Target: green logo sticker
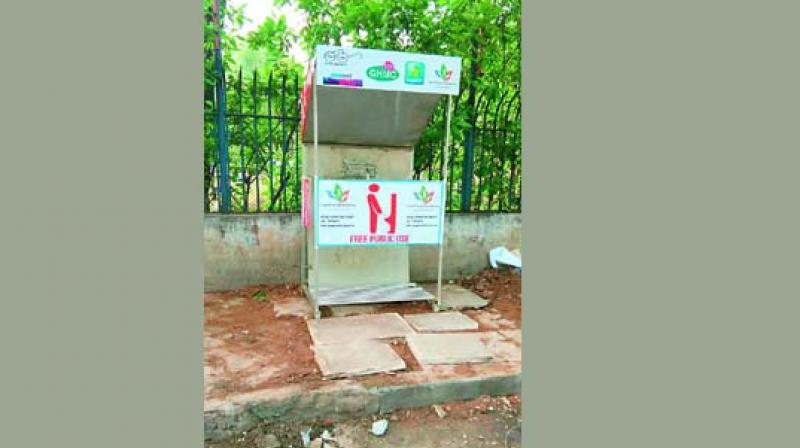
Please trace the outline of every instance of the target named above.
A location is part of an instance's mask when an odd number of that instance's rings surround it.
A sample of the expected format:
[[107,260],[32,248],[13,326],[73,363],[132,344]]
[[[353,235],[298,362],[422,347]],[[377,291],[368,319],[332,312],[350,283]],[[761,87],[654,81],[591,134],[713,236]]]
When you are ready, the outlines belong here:
[[377,81],[393,81],[399,78],[399,72],[395,68],[391,61],[387,61],[382,65],[373,66],[368,68],[366,73],[368,77]]
[[407,61],[405,65],[405,83],[408,84],[419,85],[424,84],[425,74],[425,67],[424,63],[420,62],[412,61]]
[[423,184],[419,192],[414,192],[414,197],[425,204],[429,204],[433,200],[434,192],[428,192]]
[[333,191],[327,191],[328,197],[340,203],[343,203],[347,201],[349,197],[349,190],[343,190],[340,185],[336,183]]
[[448,81],[452,78],[453,70],[446,68],[448,67],[444,64],[443,63],[439,69],[434,71],[434,72],[438,78],[444,81]]

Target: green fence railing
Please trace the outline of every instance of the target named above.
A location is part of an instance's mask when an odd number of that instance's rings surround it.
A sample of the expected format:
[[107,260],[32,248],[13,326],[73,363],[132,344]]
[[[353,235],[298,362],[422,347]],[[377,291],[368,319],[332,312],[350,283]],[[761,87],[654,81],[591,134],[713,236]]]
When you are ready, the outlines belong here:
[[[299,212],[301,204],[300,192],[302,153],[300,138],[300,95],[303,81],[297,75],[252,73],[246,76],[240,71],[234,76],[226,76],[224,86],[206,90],[205,114],[204,203],[207,213]],[[447,193],[448,211],[480,212],[484,211],[519,212],[521,207],[521,154],[520,101],[518,89],[477,90],[463,89],[454,106],[453,135],[450,151]],[[442,165],[444,106],[443,100],[434,112],[430,124],[415,147],[414,178],[429,180],[441,179]],[[227,161],[221,167],[220,160]]]

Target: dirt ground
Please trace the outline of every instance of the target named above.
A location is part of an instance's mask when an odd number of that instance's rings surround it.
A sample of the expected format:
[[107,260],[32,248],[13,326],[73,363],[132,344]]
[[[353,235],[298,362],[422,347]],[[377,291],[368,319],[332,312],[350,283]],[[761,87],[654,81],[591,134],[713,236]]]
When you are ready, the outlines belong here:
[[[206,399],[222,399],[234,393],[243,393],[270,387],[298,383],[311,387],[324,381],[316,364],[311,347],[312,343],[303,314],[275,316],[274,304],[304,296],[299,285],[263,285],[219,293],[204,294],[205,318],[204,340],[205,356]],[[484,310],[464,312],[479,322],[481,330],[487,330],[495,321],[488,322],[484,316],[489,315],[501,323],[498,328],[521,328],[521,280],[519,275],[511,271],[487,269],[476,275],[457,282],[490,302]],[[430,304],[421,302],[379,305],[374,312],[390,312],[409,314],[431,312]],[[409,371],[419,370],[419,366],[404,343],[396,342],[393,347],[407,363]],[[389,373],[370,376],[370,381],[395,382],[397,377]],[[465,365],[458,368],[469,370],[471,366]],[[330,314],[324,308],[323,315]]]
[[[237,439],[218,444],[207,441],[206,448],[265,448],[270,447],[293,448],[303,447],[301,431],[311,427],[311,440],[318,438],[325,429],[332,435],[334,442],[324,444],[326,448],[387,448],[502,447],[521,447],[521,403],[518,395],[503,397],[481,397],[473,400],[444,403],[438,406],[440,414],[432,407],[398,411],[390,414],[340,422],[322,421],[282,423],[264,422],[252,430],[241,434]],[[384,418],[389,419],[389,429],[385,435],[378,437],[369,432],[373,421]]]
[[521,328],[521,276],[509,270],[503,269],[486,269],[477,275],[460,280],[461,286],[471,290],[490,302],[486,309],[491,312],[496,312],[506,319],[511,320],[517,328]]

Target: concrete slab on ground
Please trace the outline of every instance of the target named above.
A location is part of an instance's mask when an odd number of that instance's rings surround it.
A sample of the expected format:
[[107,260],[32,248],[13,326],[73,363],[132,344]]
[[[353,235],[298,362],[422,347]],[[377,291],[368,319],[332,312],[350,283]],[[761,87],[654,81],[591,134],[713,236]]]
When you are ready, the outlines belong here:
[[404,315],[403,317],[417,332],[445,332],[454,331],[477,330],[480,324],[461,313],[454,310],[449,312],[427,313]]
[[324,379],[345,378],[401,370],[406,367],[405,363],[399,355],[392,349],[388,343],[375,340],[356,340],[344,343],[316,345],[312,348]]
[[487,333],[425,333],[408,335],[407,342],[416,359],[423,365],[444,364],[478,363],[492,361],[492,354],[486,341]]
[[307,323],[310,335],[315,345],[333,344],[349,342],[355,339],[380,339],[401,338],[414,333],[412,328],[396,313],[383,313],[385,314],[362,315],[343,317],[334,317],[317,320],[309,320]]
[[506,362],[516,362],[518,363],[522,361],[521,347],[509,341],[497,341],[492,347],[492,355],[495,360]]
[[[502,333],[510,333],[514,336],[514,332],[485,332],[482,340],[488,348],[494,361],[501,362],[513,362],[518,363],[522,361],[521,345]],[[517,337],[521,336],[520,330],[514,330],[518,333]]]
[[501,335],[519,345],[521,345],[521,330],[517,329],[515,330],[502,330],[498,331]]
[[[481,309],[489,305],[487,301],[471,291],[455,284],[442,284],[442,299],[441,310]],[[420,285],[421,287],[435,296],[437,292],[437,285],[435,284],[426,284]]]
[[470,312],[471,316],[482,325],[485,329],[492,330],[507,330],[516,329],[516,325],[511,321],[502,317],[503,316],[492,309],[487,310],[483,310],[479,312]]

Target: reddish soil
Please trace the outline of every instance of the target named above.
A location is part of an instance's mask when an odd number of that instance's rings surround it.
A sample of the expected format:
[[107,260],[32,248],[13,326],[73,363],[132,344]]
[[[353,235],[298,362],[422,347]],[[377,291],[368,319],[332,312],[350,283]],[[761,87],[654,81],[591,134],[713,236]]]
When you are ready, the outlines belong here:
[[490,302],[486,310],[497,312],[504,318],[514,322],[517,328],[521,328],[521,276],[513,271],[505,269],[487,269],[476,275],[460,280],[461,286],[474,292]]
[[[304,295],[299,285],[262,285],[219,293],[207,293],[204,298],[206,343],[214,346],[206,346],[206,366],[215,371],[205,398],[223,398],[233,393],[242,393],[277,386],[300,383],[312,388],[324,382],[315,360],[305,320],[302,316],[275,316],[273,302]],[[488,269],[475,276],[463,279],[459,283],[491,302],[485,310],[494,312],[519,326],[521,322],[521,276],[510,271]],[[430,304],[425,302],[408,302],[397,304],[387,304],[376,307],[376,312],[390,312],[410,314],[431,312]],[[406,371],[420,371],[421,367],[403,340],[392,345],[408,366]],[[404,380],[393,373],[365,376],[364,381],[385,384],[401,384]],[[466,365],[457,367],[462,373],[469,373],[473,367]],[[261,290],[266,296],[260,300],[253,296]],[[242,365],[230,366],[231,358]]]
[[406,371],[421,371],[422,367],[416,359],[407,343],[403,340],[395,340],[397,341],[392,341],[391,345],[397,354],[402,358],[406,365]]
[[[303,297],[299,285],[267,285],[220,293],[205,294],[205,334],[223,342],[220,348],[245,358],[256,359],[262,362],[237,371],[225,370],[225,382],[210,394],[214,398],[226,395],[231,391],[242,392],[260,389],[268,386],[322,379],[310,348],[311,342],[303,316],[274,316],[272,300],[290,297]],[[260,382],[252,383],[243,382],[255,371],[267,367],[273,367],[286,366],[282,370]],[[222,364],[220,357],[214,354],[214,350],[207,350],[207,364],[214,367]],[[260,289],[267,296],[262,302],[253,297]]]
[[[501,411],[508,411],[519,408],[521,404],[521,397],[517,394],[498,397],[483,396],[470,400],[448,402],[438,406],[447,413],[447,416],[457,418],[467,418],[476,414],[484,414],[488,412]],[[425,420],[438,416],[432,406],[431,407],[419,408],[397,411],[404,419]]]

